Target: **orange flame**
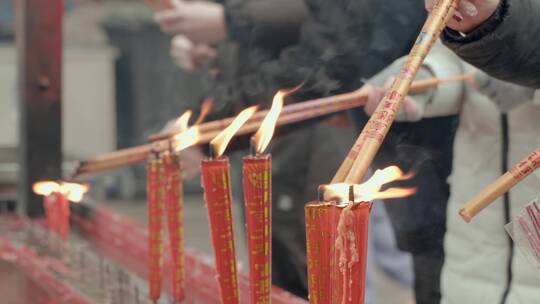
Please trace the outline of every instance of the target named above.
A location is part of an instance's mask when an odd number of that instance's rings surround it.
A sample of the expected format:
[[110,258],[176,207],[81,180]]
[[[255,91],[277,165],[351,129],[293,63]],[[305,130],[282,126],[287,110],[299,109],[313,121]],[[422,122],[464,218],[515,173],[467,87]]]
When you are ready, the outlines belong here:
[[238,115],[229,126],[219,133],[210,143],[210,144],[213,149],[214,153],[214,157],[220,157],[224,152],[228,144],[237,131],[248,121],[255,112],[257,110],[257,106],[252,106],[242,111]]
[[183,132],[177,135],[173,138],[173,149],[177,152],[179,152],[193,145],[197,144],[201,136],[200,130],[198,126],[194,126]]
[[187,110],[178,118],[173,122],[170,122],[165,125],[161,132],[181,132],[185,131],[188,127],[189,121],[192,115],[192,111],[191,110]]
[[33,184],[33,192],[39,195],[48,196],[55,192],[59,192],[67,196],[68,200],[75,202],[80,202],[83,198],[85,193],[88,192],[89,188],[88,184],[83,184],[67,182],[60,182],[60,183],[53,181],[41,181]]
[[[384,191],[380,191],[385,184],[395,181],[411,179],[415,174],[404,174],[401,169],[396,166],[391,166],[381,170],[377,170],[369,180],[362,184],[358,185],[353,185],[354,199],[355,202],[366,201],[372,201],[376,199],[385,199],[405,197],[415,194],[417,190],[416,188],[390,188]],[[336,201],[340,202],[349,201],[349,197],[350,185],[343,183],[335,184],[323,186],[324,198],[327,201]]]
[[276,124],[283,107],[284,98],[289,92],[281,90],[275,94],[271,108],[266,116],[262,122],[260,127],[254,136],[253,135],[252,141],[255,146],[255,151],[258,153],[263,153],[269,144],[274,133]]
[[199,116],[194,124],[197,125],[201,123],[205,120],[207,115],[212,111],[214,103],[214,99],[211,97],[207,97],[203,102],[201,106],[201,110]]

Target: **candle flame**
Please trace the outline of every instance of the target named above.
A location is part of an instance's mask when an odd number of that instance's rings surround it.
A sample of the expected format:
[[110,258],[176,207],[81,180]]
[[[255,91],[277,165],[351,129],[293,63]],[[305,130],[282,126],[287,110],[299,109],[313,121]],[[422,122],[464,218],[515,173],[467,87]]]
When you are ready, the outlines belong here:
[[[415,194],[417,190],[416,188],[391,188],[381,191],[381,188],[388,183],[401,180],[407,180],[415,176],[412,173],[404,174],[401,169],[396,166],[391,166],[381,170],[377,170],[369,180],[359,185],[353,185],[354,199],[355,202],[368,201],[372,201],[376,199],[385,199],[405,197]],[[336,201],[340,202],[349,201],[349,197],[350,185],[343,183],[339,183],[337,184],[327,185],[323,186],[322,191],[324,191],[324,199],[327,201]]]
[[194,124],[197,125],[203,122],[206,118],[208,114],[212,111],[214,103],[214,99],[211,97],[207,97],[203,102],[201,106],[201,110],[199,116]]
[[189,121],[192,115],[192,111],[191,110],[187,110],[178,118],[173,122],[171,123],[167,123],[161,132],[181,132],[185,131],[188,127]]
[[198,126],[194,126],[183,132],[177,135],[173,138],[173,149],[177,152],[184,150],[189,147],[194,145],[197,144],[201,136],[200,130]]
[[271,108],[266,116],[262,122],[260,127],[254,136],[252,141],[254,145],[255,151],[258,153],[263,153],[269,144],[274,133],[276,124],[283,107],[284,97],[290,92],[281,90],[276,93],[273,99],[273,102]]
[[68,182],[60,182],[60,183],[53,181],[41,181],[33,184],[33,192],[39,195],[48,196],[56,192],[64,194],[70,201],[75,202],[80,202],[83,198],[85,193],[88,192],[89,188],[88,184],[83,184]]
[[255,112],[257,110],[257,106],[252,106],[240,112],[230,125],[217,135],[210,143],[210,144],[213,149],[214,153],[214,157],[220,157],[224,152],[228,144],[232,138],[236,133]]

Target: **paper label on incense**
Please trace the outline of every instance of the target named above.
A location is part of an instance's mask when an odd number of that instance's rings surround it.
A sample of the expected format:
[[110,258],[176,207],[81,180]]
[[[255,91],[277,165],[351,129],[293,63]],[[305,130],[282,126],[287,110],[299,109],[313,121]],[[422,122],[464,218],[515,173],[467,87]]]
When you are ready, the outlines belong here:
[[149,160],[147,167],[147,179],[148,221],[148,265],[149,295],[152,300],[156,300],[160,298],[162,286],[163,258],[163,225],[164,199],[164,187],[162,173],[162,161],[158,159]]
[[270,296],[271,286],[271,209],[272,205],[271,194],[271,159],[269,155],[265,155],[254,157],[250,156],[243,159],[243,178],[248,240],[249,259],[250,269],[250,303],[268,304],[271,300]]
[[209,217],[211,235],[215,258],[216,263],[217,277],[220,289],[221,303],[226,304],[237,304],[239,300],[236,260],[232,211],[232,195],[230,186],[229,163],[227,157],[214,160],[207,160],[203,161],[201,166],[202,172],[202,181],[207,210]]
[[365,287],[365,276],[367,253],[367,245],[369,214],[369,203],[348,204],[348,208],[331,204],[310,204],[306,206],[306,223],[308,262],[308,278],[310,303],[319,304],[337,303],[348,304],[364,303]]
[[527,156],[529,157],[522,161],[509,171],[516,180],[520,180],[527,176],[540,167],[540,149]]
[[171,274],[172,276],[172,296],[175,301],[179,302],[183,300],[185,296],[185,273],[183,233],[183,202],[182,191],[181,168],[178,156],[171,154],[164,157],[165,191],[165,203],[167,211],[167,219],[169,231],[169,239],[172,264]]

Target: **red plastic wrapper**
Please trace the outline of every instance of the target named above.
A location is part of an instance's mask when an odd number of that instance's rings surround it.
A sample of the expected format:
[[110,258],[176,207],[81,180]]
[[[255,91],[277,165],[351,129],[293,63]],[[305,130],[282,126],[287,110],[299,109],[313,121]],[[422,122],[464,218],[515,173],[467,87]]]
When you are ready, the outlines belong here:
[[338,205],[331,203],[311,203],[305,206],[306,218],[307,252],[309,299],[311,304],[363,304],[365,295],[367,248],[368,228],[370,208],[370,203],[363,202]]
[[271,300],[271,256],[272,252],[271,247],[272,200],[271,191],[271,155],[264,155],[260,156],[248,156],[243,159],[243,184],[246,214],[249,258],[250,303],[263,304],[269,304]]
[[167,154],[163,157],[165,181],[165,206],[166,206],[170,248],[171,258],[171,267],[172,297],[175,303],[181,302],[185,297],[185,269],[183,225],[183,197],[181,169],[180,160],[177,154]]
[[162,288],[163,266],[163,219],[164,207],[162,165],[162,160],[158,159],[149,159],[147,166],[147,192],[148,214],[148,267],[149,295],[151,300],[156,301],[160,298]]
[[223,157],[213,160],[203,160],[201,164],[202,178],[202,184],[204,191],[204,196],[209,217],[211,236],[214,250],[218,281],[220,289],[221,304],[235,304],[239,303],[239,296],[234,237],[232,210],[232,196],[230,184],[229,161],[227,157]]

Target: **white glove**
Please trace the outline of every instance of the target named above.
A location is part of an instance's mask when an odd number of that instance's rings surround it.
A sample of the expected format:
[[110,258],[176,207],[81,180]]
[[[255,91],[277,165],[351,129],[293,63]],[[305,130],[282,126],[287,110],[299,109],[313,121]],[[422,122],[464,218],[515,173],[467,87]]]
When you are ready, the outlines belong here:
[[217,51],[213,48],[207,45],[203,44],[195,45],[186,37],[182,35],[177,35],[172,39],[170,53],[176,64],[183,69],[188,71],[192,71],[199,67],[203,64],[211,61],[215,59],[217,55]]
[[226,39],[226,30],[224,9],[223,5],[208,1],[179,1],[175,3],[175,8],[160,11],[154,14],[154,19],[159,25],[162,31],[172,34],[181,34],[185,36],[190,40],[196,44],[213,44]]
[[505,113],[525,103],[532,102],[535,93],[535,89],[521,86],[494,78],[480,71],[476,71],[472,85],[481,93],[489,97],[491,101],[495,103],[501,112]]
[[[425,106],[428,101],[423,98],[419,98],[417,99],[410,96],[406,96],[399,111],[396,116],[395,120],[403,122],[406,121],[411,122],[420,120],[423,115]],[[391,77],[387,82],[384,88],[369,84],[365,84],[360,90],[360,92],[364,92],[368,97],[364,109],[367,115],[372,116],[377,107],[384,97],[385,94],[393,81],[394,77]]]

